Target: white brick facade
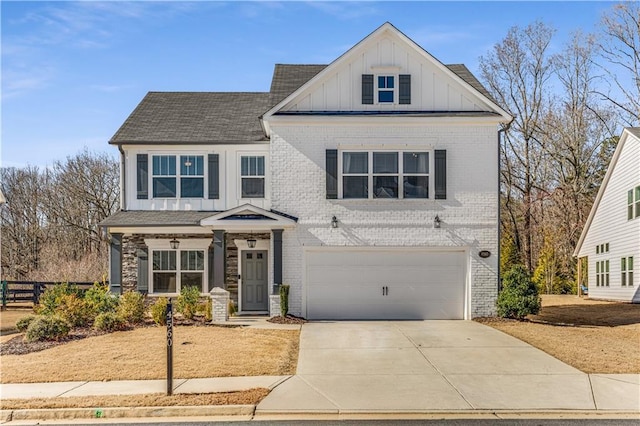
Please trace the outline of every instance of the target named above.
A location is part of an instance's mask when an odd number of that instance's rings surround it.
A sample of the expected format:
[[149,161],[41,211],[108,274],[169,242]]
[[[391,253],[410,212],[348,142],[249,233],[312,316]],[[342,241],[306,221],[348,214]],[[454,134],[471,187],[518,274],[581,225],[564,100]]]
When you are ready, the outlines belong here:
[[[290,310],[295,315],[305,315],[304,249],[309,246],[457,247],[469,250],[467,286],[470,302],[466,317],[494,315],[498,283],[498,158],[497,129],[495,124],[435,123],[422,119],[409,125],[330,125],[326,124],[282,125],[272,124],[271,147],[272,207],[300,218],[297,228],[283,233],[283,249],[284,261],[283,282],[291,285]],[[368,149],[447,149],[447,200],[434,200],[432,193],[429,200],[326,200],[325,173],[325,150],[355,145]],[[440,229],[433,229],[433,219],[437,214],[443,221]],[[493,254],[485,260],[477,256],[480,250],[488,250]],[[339,228],[331,228],[331,219],[334,215],[339,219]]]

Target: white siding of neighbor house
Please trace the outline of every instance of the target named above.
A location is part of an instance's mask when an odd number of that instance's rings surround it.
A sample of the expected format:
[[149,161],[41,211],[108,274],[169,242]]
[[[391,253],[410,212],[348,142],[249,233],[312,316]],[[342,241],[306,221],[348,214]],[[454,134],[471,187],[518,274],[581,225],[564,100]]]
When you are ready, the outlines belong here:
[[[340,125],[328,118],[322,122],[294,122],[293,117],[290,123],[272,122],[271,161],[272,208],[299,217],[297,228],[283,233],[283,282],[291,285],[290,308],[293,314],[305,315],[305,249],[324,246],[343,247],[448,248],[460,248],[468,251],[466,284],[471,300],[465,318],[494,314],[498,282],[498,154],[496,123],[472,123],[461,121],[432,122],[415,118],[411,123],[403,122],[380,124],[373,118]],[[367,149],[447,150],[447,200],[434,200],[432,190],[428,200],[404,200],[398,199],[356,200],[326,199],[325,174],[325,150],[355,146]],[[436,214],[442,219],[442,227],[434,230],[433,223]],[[484,260],[477,255],[480,250],[490,250],[491,256]],[[340,223],[337,229],[331,228],[331,218],[335,215]],[[429,179],[433,182],[433,168]]]
[[[640,302],[640,217],[627,221],[627,192],[640,184],[640,140],[629,133],[619,156],[581,247],[578,257],[588,257],[588,267],[589,297],[592,298]],[[621,287],[621,257],[634,256],[634,287]],[[610,260],[610,287],[596,286],[596,261]],[[609,242],[609,253],[596,254],[596,245]]]
[[[270,209],[269,144],[229,145],[186,145],[148,146],[124,146],[125,151],[126,185],[126,210],[163,210],[224,211],[245,204],[251,204],[264,209]],[[152,155],[203,155],[205,164],[204,191],[204,198],[164,198],[154,199],[152,195]],[[244,155],[263,155],[265,159],[265,198],[242,198],[240,188],[240,158]],[[136,179],[137,154],[149,154],[149,199],[137,200]],[[220,192],[220,199],[208,199],[207,172],[207,154],[219,154]]]
[[[383,36],[366,40],[353,52],[349,52],[348,61],[343,61],[331,67],[326,75],[319,79],[306,90],[282,107],[280,111],[378,111],[382,110],[397,111],[485,111],[491,110],[486,101],[466,88],[447,71],[442,70],[442,66],[407,44],[392,32],[386,31]],[[397,105],[397,91],[394,104],[380,104],[362,105],[361,74],[386,75],[411,74],[411,105]],[[399,83],[396,76],[396,89]]]

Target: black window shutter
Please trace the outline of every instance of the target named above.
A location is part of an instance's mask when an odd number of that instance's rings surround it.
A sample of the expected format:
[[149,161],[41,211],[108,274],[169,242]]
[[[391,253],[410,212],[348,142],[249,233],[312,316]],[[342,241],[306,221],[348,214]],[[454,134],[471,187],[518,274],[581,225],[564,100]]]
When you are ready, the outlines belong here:
[[446,150],[435,150],[435,158],[434,156],[435,164],[435,199],[446,199],[446,177],[447,173],[446,170],[447,166],[446,161]]
[[411,104],[411,75],[407,74],[400,74],[399,77],[399,104]]
[[148,199],[148,154],[137,154],[137,199]]
[[208,199],[219,199],[219,154],[208,154]]
[[138,263],[137,268],[137,290],[144,294],[148,293],[148,285],[149,281],[148,276],[149,271],[148,266],[148,248],[138,249],[137,252]]
[[362,74],[362,104],[374,104],[374,78],[373,74]]
[[326,199],[338,199],[338,188],[337,184],[338,170],[338,151],[335,149],[327,149],[326,152]]

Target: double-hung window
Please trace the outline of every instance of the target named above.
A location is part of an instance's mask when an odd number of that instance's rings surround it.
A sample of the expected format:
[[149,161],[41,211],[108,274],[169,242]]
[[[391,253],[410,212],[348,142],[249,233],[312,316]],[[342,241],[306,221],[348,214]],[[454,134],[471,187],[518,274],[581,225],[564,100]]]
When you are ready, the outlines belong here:
[[609,260],[596,261],[596,286],[609,286]]
[[241,190],[242,198],[264,198],[265,194],[265,156],[241,156]]
[[[640,217],[640,186],[638,186],[633,189],[629,190],[627,194],[627,219],[631,220],[635,218]],[[635,207],[635,215],[634,212],[634,205]]]
[[177,176],[176,173],[176,155],[153,155],[153,162],[152,174],[153,184],[153,198],[177,198],[176,183]]
[[[172,155],[154,155],[152,158],[152,174],[153,198],[202,198],[204,195],[204,157],[200,155],[184,155],[180,156]],[[176,163],[179,158],[180,163],[178,168]]]
[[621,286],[633,286],[633,256],[624,258],[626,257],[621,258]]
[[342,198],[346,199],[389,198],[395,199],[402,198],[429,198],[429,152],[391,151],[355,151],[342,153]]
[[378,103],[394,103],[395,83],[395,76],[384,76],[380,75],[377,79]]
[[180,196],[183,198],[200,198],[204,196],[204,156],[199,156],[190,155],[186,156],[180,156]]
[[204,281],[204,250],[153,250],[153,261],[152,269],[153,277],[153,293],[180,293],[181,289],[191,286],[196,287],[203,293]]

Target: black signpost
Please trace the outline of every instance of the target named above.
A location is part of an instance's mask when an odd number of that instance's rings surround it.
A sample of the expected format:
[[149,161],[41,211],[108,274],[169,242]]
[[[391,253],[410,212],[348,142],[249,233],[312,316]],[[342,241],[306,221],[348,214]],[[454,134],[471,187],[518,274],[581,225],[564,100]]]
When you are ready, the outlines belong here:
[[170,298],[169,300],[166,309],[167,342],[167,395],[172,395],[173,369],[173,320],[172,303]]

